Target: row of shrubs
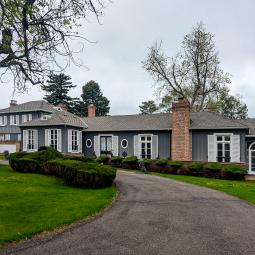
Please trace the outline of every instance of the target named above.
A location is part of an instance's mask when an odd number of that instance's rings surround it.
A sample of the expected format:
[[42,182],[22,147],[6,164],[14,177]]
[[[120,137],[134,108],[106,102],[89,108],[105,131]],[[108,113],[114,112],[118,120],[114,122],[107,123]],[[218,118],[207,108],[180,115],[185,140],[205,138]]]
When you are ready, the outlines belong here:
[[[147,170],[152,172],[167,173],[174,174],[189,175],[205,177],[211,178],[230,179],[234,179],[239,180],[244,179],[244,177],[247,173],[245,166],[241,164],[227,163],[229,164],[224,163],[212,162],[208,163],[202,162],[185,162],[174,160],[162,159],[152,160],[148,159],[144,159],[144,165]],[[137,157],[133,156],[128,157],[124,158],[118,156],[110,158],[106,155],[102,155],[96,159],[97,162],[116,167],[134,169],[139,169],[139,162]]]
[[56,176],[61,178],[69,185],[76,186],[74,187],[90,188],[107,187],[112,185],[114,180],[116,176],[116,169],[110,166],[103,165],[96,162],[92,158],[73,156],[63,155],[56,150],[50,147],[43,146],[39,148],[38,152],[28,153],[24,152],[14,153],[9,156],[9,161],[10,165],[14,170],[18,172],[29,173],[37,173]]

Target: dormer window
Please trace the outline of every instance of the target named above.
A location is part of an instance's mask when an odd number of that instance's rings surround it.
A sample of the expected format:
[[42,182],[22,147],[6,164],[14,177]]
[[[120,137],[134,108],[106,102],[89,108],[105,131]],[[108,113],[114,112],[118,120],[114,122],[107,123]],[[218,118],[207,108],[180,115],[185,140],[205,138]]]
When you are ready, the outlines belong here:
[[49,115],[42,115],[41,118],[41,120],[47,120],[51,118],[51,116]]
[[19,115],[11,115],[10,118],[10,125],[19,125]]
[[61,112],[62,110],[62,108],[57,106],[56,106],[52,108],[56,111],[57,111]]

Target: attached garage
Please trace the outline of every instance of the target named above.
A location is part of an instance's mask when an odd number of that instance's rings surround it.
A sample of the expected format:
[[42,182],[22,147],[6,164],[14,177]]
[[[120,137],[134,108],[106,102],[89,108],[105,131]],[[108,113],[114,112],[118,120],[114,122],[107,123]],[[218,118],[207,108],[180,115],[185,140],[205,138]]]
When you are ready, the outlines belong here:
[[10,153],[12,153],[20,150],[20,144],[18,143],[8,143],[4,142],[6,143],[0,143],[0,153],[4,153],[2,152],[7,151]]

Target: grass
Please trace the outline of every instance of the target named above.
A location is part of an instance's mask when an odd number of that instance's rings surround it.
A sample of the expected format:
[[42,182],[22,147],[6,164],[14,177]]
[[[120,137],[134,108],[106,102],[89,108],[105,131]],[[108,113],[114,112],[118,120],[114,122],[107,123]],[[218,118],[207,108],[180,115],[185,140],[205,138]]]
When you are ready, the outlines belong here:
[[0,153],[0,160],[5,160],[4,154]]
[[52,177],[35,174],[30,174],[16,173],[8,166],[0,165],[0,246],[13,241],[29,237],[40,232],[52,230],[90,216],[100,211],[111,203],[116,194],[116,187],[97,189],[81,189],[70,187],[65,185],[62,180]]
[[206,187],[225,192],[226,193],[240,198],[249,202],[250,203],[255,204],[255,181],[240,181],[224,180],[208,178],[200,177],[189,176],[179,175],[168,174],[154,173],[150,172],[151,175],[161,176],[162,177],[193,184]]

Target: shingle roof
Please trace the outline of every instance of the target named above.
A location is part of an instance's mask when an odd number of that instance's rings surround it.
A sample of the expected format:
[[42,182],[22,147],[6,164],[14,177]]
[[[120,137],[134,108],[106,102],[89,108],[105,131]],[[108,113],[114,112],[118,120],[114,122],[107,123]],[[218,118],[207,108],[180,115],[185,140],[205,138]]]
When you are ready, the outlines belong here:
[[[168,130],[172,129],[172,115],[168,113],[156,113],[158,114],[135,115],[111,116],[88,118],[83,118],[84,122],[88,125],[87,131],[120,131],[143,130]],[[191,113],[191,130],[222,129],[248,129],[248,127],[237,121],[224,118],[214,113],[210,112]]]
[[249,135],[253,135],[251,136],[255,135],[255,118],[249,118],[247,119],[239,120],[239,122],[249,127],[250,131]]
[[53,112],[54,109],[53,108],[54,106],[43,100],[39,100],[37,101],[31,101],[13,106],[7,107],[9,108],[0,109],[0,113],[11,113],[22,112],[39,111],[49,112],[49,113]]
[[168,130],[172,127],[171,120],[172,122],[171,114],[160,113],[156,114],[136,115],[109,116],[89,118],[83,118],[84,122],[88,125],[87,131],[117,131],[148,130]]
[[55,111],[51,114],[47,116],[50,116],[45,120],[41,119],[35,119],[31,121],[27,122],[24,123],[19,126],[23,127],[28,127],[47,126],[65,125],[83,128],[86,128],[87,126],[85,122],[82,119],[75,115],[66,111],[61,111],[53,110]]

